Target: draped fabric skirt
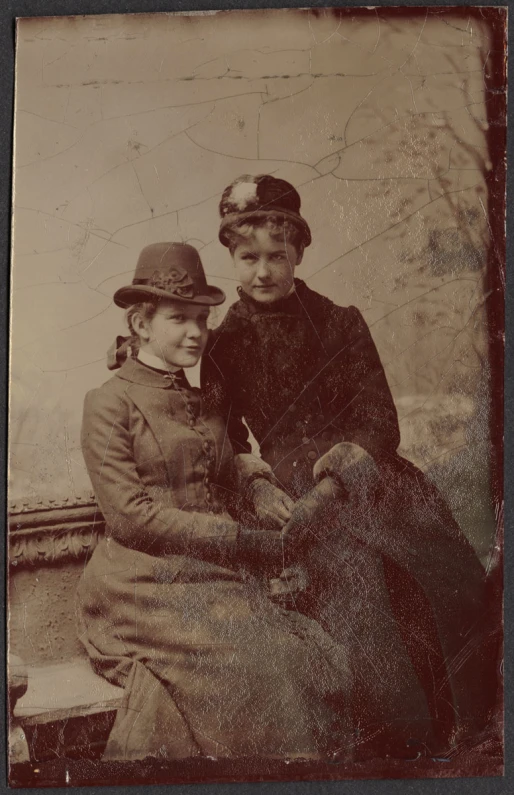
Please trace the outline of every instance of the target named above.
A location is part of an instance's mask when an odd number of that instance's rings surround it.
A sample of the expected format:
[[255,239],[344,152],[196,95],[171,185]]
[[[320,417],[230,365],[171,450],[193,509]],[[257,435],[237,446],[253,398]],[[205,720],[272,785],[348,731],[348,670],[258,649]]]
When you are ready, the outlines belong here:
[[79,587],[77,607],[82,641],[97,672],[126,691],[103,758],[110,759],[141,759],[151,755],[170,760],[195,756],[221,757],[316,758],[351,755],[352,735],[349,696],[353,685],[344,647],[334,642],[315,620],[272,603],[263,585],[254,577],[183,556],[158,558],[128,549],[107,538],[100,542],[87,566]]
[[485,728],[494,708],[498,640],[489,635],[500,625],[493,615],[483,566],[436,488],[410,463],[398,457],[380,463],[380,480],[361,483],[357,500],[329,499],[311,519],[318,532],[317,543],[311,543],[304,564],[310,573],[311,587],[304,602],[297,600],[299,608],[318,622],[340,647],[345,649],[352,668],[353,679],[352,708],[354,725],[376,753],[404,754],[409,749],[433,756],[444,754],[463,738],[472,738]]

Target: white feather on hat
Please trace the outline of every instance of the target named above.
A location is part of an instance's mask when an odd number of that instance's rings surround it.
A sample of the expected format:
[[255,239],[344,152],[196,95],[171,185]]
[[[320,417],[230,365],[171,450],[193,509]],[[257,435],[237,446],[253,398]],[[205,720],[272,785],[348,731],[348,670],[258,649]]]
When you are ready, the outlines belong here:
[[257,183],[243,182],[235,185],[232,190],[230,196],[230,200],[238,209],[243,210],[251,200],[255,200],[257,197]]

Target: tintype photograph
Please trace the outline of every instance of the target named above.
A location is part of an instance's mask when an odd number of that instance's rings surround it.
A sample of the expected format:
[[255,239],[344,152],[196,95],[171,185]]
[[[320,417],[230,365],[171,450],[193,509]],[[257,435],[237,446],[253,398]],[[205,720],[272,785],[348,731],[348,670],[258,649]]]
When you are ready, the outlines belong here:
[[9,784],[18,787],[231,781],[501,776],[503,772],[502,641],[503,464],[503,298],[505,263],[506,8],[463,7],[303,9],[26,18],[17,19],[11,282],[8,582]]

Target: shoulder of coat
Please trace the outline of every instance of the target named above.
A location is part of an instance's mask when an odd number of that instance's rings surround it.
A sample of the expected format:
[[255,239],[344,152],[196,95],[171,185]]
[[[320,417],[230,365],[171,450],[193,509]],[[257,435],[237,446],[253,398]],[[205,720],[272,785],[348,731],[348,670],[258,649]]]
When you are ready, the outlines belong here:
[[363,330],[368,330],[368,325],[363,315],[359,309],[355,306],[352,305],[346,308],[347,316],[346,314],[347,321],[352,327],[362,331]]
[[366,336],[369,332],[367,324],[362,314],[358,308],[352,305],[347,307],[343,307],[333,304],[331,312],[328,314],[327,329],[329,336],[331,331],[333,336],[338,337],[344,336],[345,339],[357,337]]
[[104,405],[109,403],[118,404],[126,399],[128,390],[131,384],[114,375],[106,381],[100,386],[91,390],[86,393],[85,400],[86,405],[92,407],[96,404],[100,404]]
[[308,310],[313,310],[316,316],[323,319],[327,325],[335,324],[339,327],[354,323],[361,318],[359,310],[353,306],[341,306],[326,296],[313,290],[304,284],[302,292],[300,297],[303,303],[307,305]]

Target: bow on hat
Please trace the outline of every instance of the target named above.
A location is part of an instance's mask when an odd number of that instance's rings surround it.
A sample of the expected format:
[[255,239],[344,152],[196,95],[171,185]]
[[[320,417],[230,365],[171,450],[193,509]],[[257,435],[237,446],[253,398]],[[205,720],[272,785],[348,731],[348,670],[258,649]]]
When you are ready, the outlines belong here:
[[192,245],[176,242],[148,244],[140,253],[131,285],[119,288],[114,295],[114,302],[119,306],[125,308],[136,303],[154,298],[168,299],[201,305],[220,305],[225,299],[225,293],[220,289],[207,283],[205,273],[198,251]]

